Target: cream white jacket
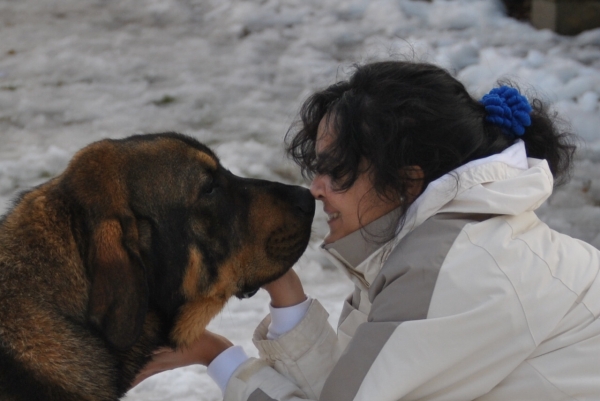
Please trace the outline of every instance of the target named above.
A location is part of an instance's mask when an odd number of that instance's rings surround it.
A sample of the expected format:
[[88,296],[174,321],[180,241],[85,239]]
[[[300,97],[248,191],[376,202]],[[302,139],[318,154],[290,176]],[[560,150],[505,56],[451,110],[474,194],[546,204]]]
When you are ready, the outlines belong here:
[[534,212],[552,193],[553,180],[546,161],[526,158],[524,144],[520,141],[501,154],[472,162],[431,183],[411,207],[402,230],[392,241],[374,250],[358,231],[325,249],[356,285],[356,291],[347,299],[336,334],[327,322],[327,313],[316,300],[312,302],[305,317],[294,329],[275,340],[266,340],[269,317],[256,329],[254,340],[261,359],[250,358],[235,371],[226,388],[224,400],[317,400],[340,401],[446,400],[517,401],[600,400],[600,252],[586,243],[555,232],[539,220]]

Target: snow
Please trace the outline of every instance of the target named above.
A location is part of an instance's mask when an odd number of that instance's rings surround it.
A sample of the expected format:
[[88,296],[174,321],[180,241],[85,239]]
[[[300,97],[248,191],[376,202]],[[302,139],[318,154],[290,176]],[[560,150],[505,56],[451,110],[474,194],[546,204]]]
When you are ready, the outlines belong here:
[[[549,102],[582,139],[572,180],[558,190],[538,212],[544,221],[559,230],[600,247],[600,115],[598,111],[600,91],[600,28],[569,38],[507,18],[499,0],[434,0],[430,2],[401,0],[165,0],[7,0],[0,3],[0,190],[0,213],[6,212],[17,193],[60,173],[76,150],[100,138],[117,138],[144,132],[177,131],[189,134],[212,146],[227,167],[237,174],[306,185],[295,166],[284,157],[282,141],[303,100],[313,91],[348,75],[353,63],[389,58],[428,61],[442,65],[463,81],[474,96],[483,96],[500,79],[508,79]],[[326,230],[324,214],[319,210],[315,220],[313,241],[296,267],[310,295],[321,299],[334,325],[350,285],[315,249]],[[187,367],[153,377],[131,391],[125,400],[218,400],[221,393],[202,367]],[[261,291],[252,300],[232,300],[209,327],[256,355],[250,340],[253,330],[267,312],[267,296]]]

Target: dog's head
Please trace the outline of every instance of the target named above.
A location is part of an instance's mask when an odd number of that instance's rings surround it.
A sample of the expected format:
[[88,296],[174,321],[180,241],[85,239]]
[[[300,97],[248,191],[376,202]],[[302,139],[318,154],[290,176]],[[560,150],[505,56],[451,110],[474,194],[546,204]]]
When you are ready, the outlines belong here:
[[140,336],[148,308],[152,309],[169,326],[171,342],[178,346],[187,345],[200,335],[206,325],[231,296],[243,297],[253,293],[263,285],[283,275],[299,258],[308,244],[315,203],[307,189],[278,183],[237,177],[221,166],[218,159],[210,149],[191,138],[176,133],[135,136],[120,140],[105,140],[92,144],[75,155],[59,182],[64,191],[73,201],[78,214],[74,228],[90,281],[90,289],[88,313],[90,321],[116,349],[128,349]]

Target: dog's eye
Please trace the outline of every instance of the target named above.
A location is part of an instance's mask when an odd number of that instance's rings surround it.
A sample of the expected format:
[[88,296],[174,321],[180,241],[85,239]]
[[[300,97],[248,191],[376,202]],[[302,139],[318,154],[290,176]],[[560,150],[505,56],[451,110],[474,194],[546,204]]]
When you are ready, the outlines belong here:
[[214,194],[218,186],[215,180],[214,179],[210,179],[212,180],[206,185],[205,186],[203,190],[203,194],[208,195]]

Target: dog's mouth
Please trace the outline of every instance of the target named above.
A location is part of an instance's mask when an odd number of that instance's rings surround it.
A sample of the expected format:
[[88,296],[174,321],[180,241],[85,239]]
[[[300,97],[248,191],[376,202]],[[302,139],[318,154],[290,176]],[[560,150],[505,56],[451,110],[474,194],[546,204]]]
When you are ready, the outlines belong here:
[[243,290],[239,292],[235,295],[238,299],[247,299],[252,297],[259,291],[260,287],[257,288],[248,290],[248,289]]

